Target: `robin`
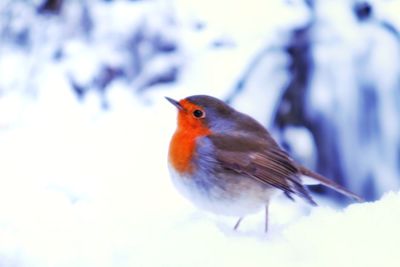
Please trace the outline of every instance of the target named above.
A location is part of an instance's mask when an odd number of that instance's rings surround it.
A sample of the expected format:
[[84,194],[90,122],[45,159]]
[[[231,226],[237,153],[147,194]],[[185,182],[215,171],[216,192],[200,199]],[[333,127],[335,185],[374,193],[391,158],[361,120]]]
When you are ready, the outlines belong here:
[[178,101],[166,97],[178,110],[178,125],[169,145],[169,167],[173,183],[182,194],[200,208],[222,215],[235,216],[239,218],[234,227],[235,231],[245,215],[257,212],[264,207],[265,211],[265,231],[268,231],[268,207],[270,199],[276,192],[282,191],[289,198],[293,200],[293,195],[297,195],[313,206],[317,205],[302,182],[300,176],[305,175],[324,185],[358,201],[363,201],[362,198],[321,175],[310,170],[296,162],[283,150],[279,146],[264,127],[250,116],[237,111],[219,99],[205,95],[194,95]]

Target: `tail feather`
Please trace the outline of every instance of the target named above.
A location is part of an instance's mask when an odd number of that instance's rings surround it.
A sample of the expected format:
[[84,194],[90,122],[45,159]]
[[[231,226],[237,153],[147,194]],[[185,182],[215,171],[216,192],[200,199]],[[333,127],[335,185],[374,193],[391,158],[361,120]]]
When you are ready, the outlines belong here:
[[302,166],[300,166],[299,171],[300,169],[300,173],[304,175],[312,178],[316,180],[322,184],[342,194],[354,199],[355,200],[359,202],[364,202],[365,200],[360,196],[348,190],[342,186],[325,177],[306,168]]

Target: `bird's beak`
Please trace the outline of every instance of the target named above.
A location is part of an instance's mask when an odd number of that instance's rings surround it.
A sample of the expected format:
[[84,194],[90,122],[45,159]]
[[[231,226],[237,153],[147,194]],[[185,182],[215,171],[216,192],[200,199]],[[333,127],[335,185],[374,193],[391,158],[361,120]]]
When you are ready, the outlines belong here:
[[165,97],[168,101],[180,110],[183,110],[183,108],[181,104],[177,101],[171,98],[167,97]]

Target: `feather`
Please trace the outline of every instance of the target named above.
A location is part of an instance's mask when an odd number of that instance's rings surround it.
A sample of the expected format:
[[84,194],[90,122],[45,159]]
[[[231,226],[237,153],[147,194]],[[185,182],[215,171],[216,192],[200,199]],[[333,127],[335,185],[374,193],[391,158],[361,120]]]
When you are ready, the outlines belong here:
[[234,133],[228,134],[215,134],[208,136],[214,146],[215,161],[223,168],[232,170],[235,172],[245,175],[262,183],[282,190],[289,198],[293,199],[291,195],[294,194],[303,198],[313,205],[316,205],[306,189],[301,183],[299,176],[299,171],[293,161],[287,155],[272,139],[265,141],[264,139],[256,138],[251,139],[246,136],[242,136]]
[[300,169],[300,173],[313,179],[314,179],[323,185],[328,187],[342,194],[354,199],[355,200],[359,202],[364,202],[365,200],[360,196],[348,190],[340,185],[325,177],[306,168],[302,166],[300,166],[299,171]]

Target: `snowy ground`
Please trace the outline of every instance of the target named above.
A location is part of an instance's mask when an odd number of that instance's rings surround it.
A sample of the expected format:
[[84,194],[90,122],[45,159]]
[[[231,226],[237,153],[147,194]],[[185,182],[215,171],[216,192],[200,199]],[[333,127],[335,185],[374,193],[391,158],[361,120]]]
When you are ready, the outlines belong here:
[[389,193],[376,203],[354,204],[344,210],[336,210],[323,204],[311,210],[300,201],[293,203],[283,198],[273,203],[271,209],[271,229],[268,235],[263,234],[263,214],[258,214],[243,221],[239,232],[230,230],[236,220],[215,217],[198,211],[177,193],[170,183],[166,165],[166,152],[169,138],[173,131],[175,120],[175,111],[159,92],[152,105],[146,105],[121,91],[115,90],[114,98],[125,99],[126,103],[120,102],[117,109],[103,114],[92,115],[82,106],[72,105],[61,121],[52,116],[58,111],[51,106],[33,105],[26,110],[26,121],[17,126],[0,132],[0,140],[2,169],[0,193],[0,266],[210,266],[397,266],[400,237],[398,226],[400,219],[400,193]]

